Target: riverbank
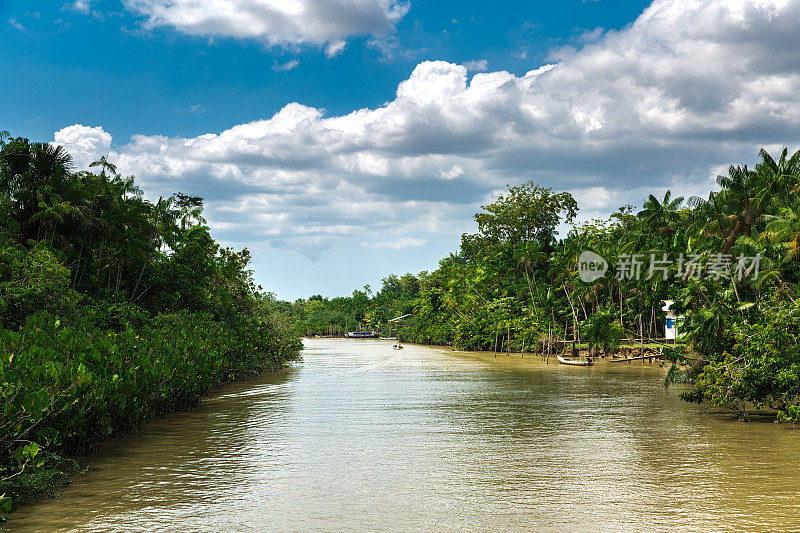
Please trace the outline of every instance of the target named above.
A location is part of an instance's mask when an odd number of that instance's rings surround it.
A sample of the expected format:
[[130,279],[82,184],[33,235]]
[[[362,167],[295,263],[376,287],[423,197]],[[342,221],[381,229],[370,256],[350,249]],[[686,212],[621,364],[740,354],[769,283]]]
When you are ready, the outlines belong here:
[[2,378],[4,389],[0,397],[6,404],[0,423],[7,433],[0,439],[0,443],[16,450],[9,461],[2,465],[0,488],[2,514],[11,514],[21,505],[54,492],[77,472],[75,458],[94,450],[108,439],[137,431],[144,425],[169,413],[193,409],[215,385],[241,377],[278,369],[298,357],[299,344],[292,337],[271,329],[268,324],[252,320],[236,325],[210,321],[204,317],[183,313],[158,316],[137,327],[129,323],[122,331],[104,330],[87,321],[64,324],[53,316],[41,315],[29,319],[20,331],[0,330],[3,359]]

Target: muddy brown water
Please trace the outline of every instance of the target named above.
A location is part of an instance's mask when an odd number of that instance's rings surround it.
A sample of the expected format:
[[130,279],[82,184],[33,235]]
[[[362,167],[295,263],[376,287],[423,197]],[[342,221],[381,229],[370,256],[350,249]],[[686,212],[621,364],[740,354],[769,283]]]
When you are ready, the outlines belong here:
[[57,497],[24,508],[7,527],[12,531],[429,531],[779,531],[800,530],[800,430],[767,422],[738,422],[735,418],[681,402],[676,391],[662,388],[664,369],[649,363],[598,364],[591,368],[546,364],[536,357],[504,357],[418,346],[395,352],[390,341],[306,339],[303,362],[279,373],[221,386],[194,411],[173,415],[149,425],[139,433],[110,442],[88,461],[88,471]]

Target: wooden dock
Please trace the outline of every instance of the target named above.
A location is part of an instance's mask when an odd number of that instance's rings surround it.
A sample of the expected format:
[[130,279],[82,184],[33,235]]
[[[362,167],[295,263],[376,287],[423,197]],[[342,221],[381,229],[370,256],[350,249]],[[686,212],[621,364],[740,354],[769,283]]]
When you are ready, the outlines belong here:
[[613,359],[608,359],[607,362],[612,363],[626,362],[630,362],[638,360],[643,360],[648,359],[651,363],[653,359],[660,357],[658,354],[647,354],[649,355],[644,355],[632,357]]

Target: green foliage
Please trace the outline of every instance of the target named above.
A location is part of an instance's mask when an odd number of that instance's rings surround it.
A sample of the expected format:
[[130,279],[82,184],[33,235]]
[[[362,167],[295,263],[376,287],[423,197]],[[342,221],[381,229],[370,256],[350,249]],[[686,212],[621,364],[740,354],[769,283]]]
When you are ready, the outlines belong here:
[[217,382],[239,375],[278,368],[291,357],[297,346],[287,343],[262,321],[245,319],[236,327],[227,327],[204,316],[185,312],[158,315],[138,330],[128,323],[123,331],[103,330],[85,320],[65,328],[55,316],[42,312],[30,317],[19,331],[1,330],[0,341],[8,354],[2,362],[0,401],[3,407],[0,422],[0,454],[20,460],[18,442],[30,441],[67,454],[80,453],[108,437],[128,432],[165,413],[190,407]]
[[88,451],[108,437],[124,434],[165,413],[191,407],[215,384],[238,376],[278,368],[297,357],[300,344],[280,304],[253,283],[249,252],[221,248],[213,239],[202,215],[202,198],[178,193],[151,204],[131,178],[117,175],[115,166],[103,157],[95,165],[101,173],[72,172],[70,156],[58,146],[3,136],[0,140],[0,449],[0,514],[11,512],[22,502],[50,489],[74,464],[64,457]]
[[792,423],[793,427],[800,419],[800,405],[791,405],[787,407],[785,411],[779,411],[777,417],[777,421],[783,423]]
[[581,334],[583,339],[588,342],[590,351],[596,346],[602,346],[605,354],[609,355],[619,347],[624,336],[624,330],[617,318],[613,313],[607,310],[601,310],[592,314],[581,326]]
[[708,363],[699,375],[695,383],[695,397],[706,399],[717,405],[738,410],[745,417],[751,406],[757,409],[763,407],[784,411],[800,401],[800,303],[777,300],[766,302],[763,310],[752,320],[740,320],[733,328],[735,343],[730,352],[725,352]]
[[481,237],[494,242],[507,242],[513,245],[524,243],[542,243],[547,244],[554,238],[556,226],[562,221],[562,212],[566,223],[571,222],[577,214],[578,206],[573,197],[567,192],[555,193],[551,189],[539,186],[530,181],[518,186],[510,187],[508,193],[499,197],[495,202],[483,207],[485,212],[475,215]]
[[6,327],[15,328],[19,327],[26,317],[40,310],[46,310],[57,314],[62,313],[66,314],[73,313],[80,299],[80,295],[70,288],[70,272],[45,245],[39,244],[30,250],[14,249],[6,253],[4,258],[9,261],[4,266],[5,275],[0,276],[0,314]]
[[373,296],[369,286],[365,286],[363,290],[355,290],[350,297],[324,298],[320,296],[313,296],[306,300],[298,300],[292,304],[287,304],[286,309],[295,323],[298,333],[308,335],[342,334],[347,331],[355,330],[360,327],[365,329],[374,328],[388,334],[391,328],[388,320],[413,312],[416,297],[420,289],[420,279],[410,273],[399,277],[395,274],[383,279],[381,289]]

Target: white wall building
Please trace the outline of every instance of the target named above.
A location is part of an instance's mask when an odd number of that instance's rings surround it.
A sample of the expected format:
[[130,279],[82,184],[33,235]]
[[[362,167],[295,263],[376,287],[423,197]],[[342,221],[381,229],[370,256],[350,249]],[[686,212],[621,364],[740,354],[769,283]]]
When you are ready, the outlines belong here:
[[682,325],[684,321],[684,316],[679,316],[671,309],[674,302],[673,300],[662,300],[662,311],[666,311],[665,331],[664,338],[673,340],[676,339],[679,333],[679,329]]

